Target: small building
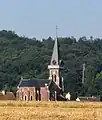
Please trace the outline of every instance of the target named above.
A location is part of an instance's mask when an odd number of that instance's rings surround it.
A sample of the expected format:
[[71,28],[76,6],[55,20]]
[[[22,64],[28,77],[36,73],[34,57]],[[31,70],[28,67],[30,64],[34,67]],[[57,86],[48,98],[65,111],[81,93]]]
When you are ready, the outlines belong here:
[[63,96],[64,87],[63,83],[62,70],[62,64],[61,64],[62,62],[59,57],[59,47],[57,38],[56,38],[54,46],[51,60],[50,65],[48,65],[49,73],[49,78],[47,79],[38,79],[36,78],[27,80],[22,78],[21,79],[20,83],[19,83],[17,92],[16,96],[17,100],[38,100],[36,101],[43,100],[65,100]]
[[0,93],[0,100],[16,100],[16,98],[13,92],[9,92],[3,91],[1,92]]

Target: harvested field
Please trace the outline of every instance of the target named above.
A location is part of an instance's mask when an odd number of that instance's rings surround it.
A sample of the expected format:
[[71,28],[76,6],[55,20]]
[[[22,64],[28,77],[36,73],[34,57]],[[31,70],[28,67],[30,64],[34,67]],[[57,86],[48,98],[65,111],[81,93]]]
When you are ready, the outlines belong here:
[[5,101],[0,101],[0,120],[102,120],[102,103],[96,102],[29,102]]

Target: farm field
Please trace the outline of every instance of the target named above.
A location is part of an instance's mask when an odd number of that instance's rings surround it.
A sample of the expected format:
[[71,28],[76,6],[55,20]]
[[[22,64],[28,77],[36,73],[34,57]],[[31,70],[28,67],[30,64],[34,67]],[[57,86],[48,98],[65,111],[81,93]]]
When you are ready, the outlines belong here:
[[18,101],[20,102],[14,101],[0,101],[0,120],[102,120],[102,103],[98,102],[32,102],[24,102]]

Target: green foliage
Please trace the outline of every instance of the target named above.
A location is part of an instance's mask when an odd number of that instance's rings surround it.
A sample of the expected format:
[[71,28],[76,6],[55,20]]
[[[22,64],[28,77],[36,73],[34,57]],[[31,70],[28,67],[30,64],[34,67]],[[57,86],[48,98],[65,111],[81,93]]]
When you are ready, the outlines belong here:
[[[29,39],[29,38],[19,36],[12,31],[8,31],[4,30],[0,32],[0,89],[4,89],[5,85],[7,86],[7,90],[12,91],[16,91],[16,87],[20,81],[20,77],[21,75],[25,78],[35,78],[33,77],[42,78],[48,78],[48,72],[49,74],[47,67],[50,62],[54,41],[50,36],[48,39],[43,39],[42,41],[36,40],[36,38]],[[80,95],[85,95],[90,96],[95,95],[102,94],[102,72],[101,74],[102,68],[101,70],[97,72],[97,67],[102,64],[102,39],[96,38],[98,39],[93,39],[92,35],[89,40],[84,36],[85,37],[81,37],[78,41],[76,38],[72,37],[59,38],[60,54],[61,58],[64,62],[64,66],[65,68],[63,72],[65,88],[65,92],[76,92]],[[85,82],[82,86],[81,80],[82,82],[82,64],[84,63],[86,64],[85,77]]]

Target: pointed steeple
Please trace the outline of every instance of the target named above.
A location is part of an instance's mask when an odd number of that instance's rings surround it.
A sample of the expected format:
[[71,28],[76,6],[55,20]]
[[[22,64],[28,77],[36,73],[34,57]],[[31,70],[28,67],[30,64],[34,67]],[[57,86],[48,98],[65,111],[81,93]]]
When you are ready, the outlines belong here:
[[59,62],[58,53],[58,42],[57,38],[56,38],[54,46],[52,55],[51,62],[50,64],[52,65],[56,64],[57,66]]
[[50,65],[58,65],[59,63],[59,50],[58,45],[57,32],[58,27],[56,25],[56,37],[54,46],[52,56]]
[[61,63],[59,51],[59,45],[57,37],[57,29],[58,29],[56,26],[56,37],[53,50],[51,61],[49,66],[48,64],[49,74],[49,80],[54,81],[59,88],[64,89],[63,84],[63,80],[61,72],[62,67],[61,69]]

